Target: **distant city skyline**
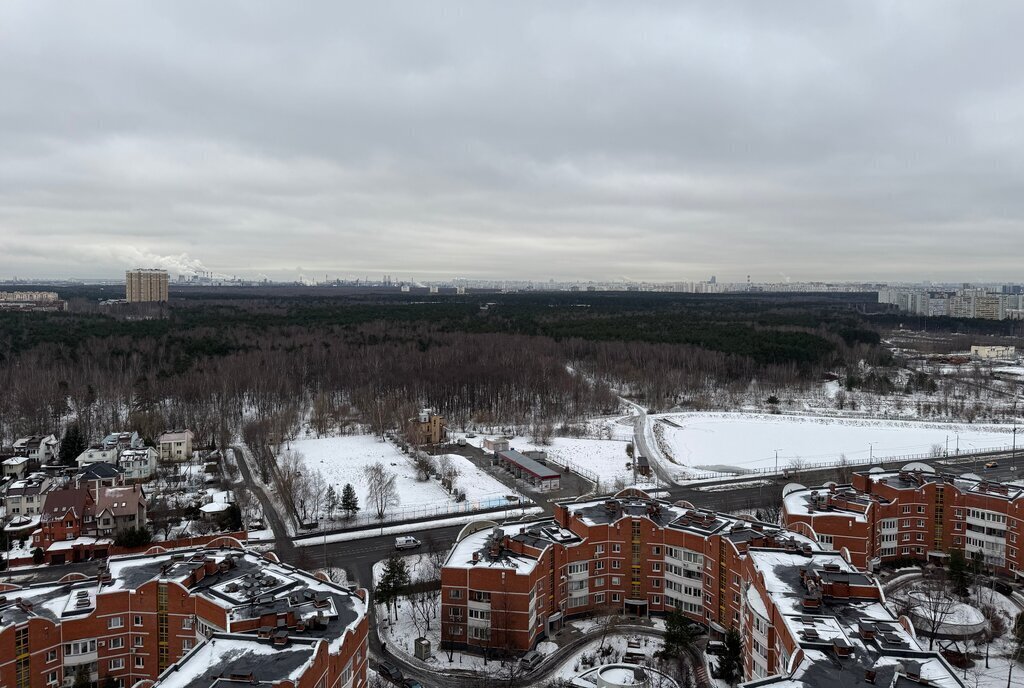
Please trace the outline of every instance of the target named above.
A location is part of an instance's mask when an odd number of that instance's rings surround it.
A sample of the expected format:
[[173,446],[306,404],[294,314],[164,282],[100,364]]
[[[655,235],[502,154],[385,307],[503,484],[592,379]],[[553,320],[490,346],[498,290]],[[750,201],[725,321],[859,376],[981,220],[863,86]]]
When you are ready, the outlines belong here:
[[912,1],[680,3],[477,3],[268,4],[178,2],[159,6],[115,1],[63,6],[15,0],[0,7],[0,72],[6,89],[0,113],[0,278],[114,277],[133,267],[184,267],[251,279],[394,274],[420,280],[512,276],[527,279],[672,281],[717,278],[722,282],[835,280],[1003,282],[1019,276],[1024,245],[1023,84],[1011,66],[1024,61],[1024,4]]

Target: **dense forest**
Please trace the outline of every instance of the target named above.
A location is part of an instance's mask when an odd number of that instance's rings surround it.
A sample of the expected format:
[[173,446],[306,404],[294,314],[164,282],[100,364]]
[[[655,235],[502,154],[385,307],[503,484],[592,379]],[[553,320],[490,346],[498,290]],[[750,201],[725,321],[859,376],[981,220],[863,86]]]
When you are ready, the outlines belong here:
[[58,432],[76,418],[89,439],[113,428],[134,427],[151,437],[168,427],[191,426],[200,444],[221,444],[242,433],[271,439],[289,437],[306,421],[320,434],[367,426],[377,431],[399,425],[419,404],[437,408],[459,427],[475,425],[556,428],[617,406],[616,391],[625,392],[657,409],[696,402],[707,388],[771,388],[818,383],[826,373],[859,361],[886,362],[878,330],[861,313],[874,295],[703,295],[621,292],[438,295],[361,292],[335,293],[325,289],[179,290],[166,306],[99,306],[99,299],[112,297],[95,286],[62,290],[72,307],[67,313],[0,313],[0,446],[25,433]]

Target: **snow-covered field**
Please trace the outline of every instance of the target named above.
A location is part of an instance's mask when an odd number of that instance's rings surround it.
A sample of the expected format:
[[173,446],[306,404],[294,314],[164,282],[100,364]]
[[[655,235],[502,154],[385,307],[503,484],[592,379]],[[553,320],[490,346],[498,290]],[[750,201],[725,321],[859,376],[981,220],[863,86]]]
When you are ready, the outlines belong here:
[[716,472],[739,472],[774,468],[777,448],[779,469],[783,470],[798,462],[805,466],[838,461],[843,456],[852,463],[866,463],[871,455],[875,459],[932,453],[936,447],[945,452],[947,440],[950,455],[955,453],[958,440],[961,453],[1011,444],[1011,426],[954,424],[926,422],[744,413],[685,413],[650,416],[663,453],[667,452],[676,464],[693,469]]
[[[393,444],[380,441],[377,437],[363,435],[297,440],[291,442],[290,448],[302,454],[309,469],[320,471],[326,480],[340,494],[344,485],[350,483],[354,486],[364,511],[370,510],[364,468],[378,462],[396,474],[400,501],[397,511],[413,511],[417,509],[429,509],[453,502],[452,496],[448,494],[437,479],[419,482],[411,457],[405,455]],[[456,487],[466,492],[468,502],[481,509],[505,505],[505,497],[511,490],[462,456],[448,455],[460,472]]]
[[[439,580],[439,572],[436,562],[429,553],[424,552],[400,557],[405,562],[411,583]],[[372,569],[374,586],[378,584],[385,570],[386,560],[382,560],[374,564]]]

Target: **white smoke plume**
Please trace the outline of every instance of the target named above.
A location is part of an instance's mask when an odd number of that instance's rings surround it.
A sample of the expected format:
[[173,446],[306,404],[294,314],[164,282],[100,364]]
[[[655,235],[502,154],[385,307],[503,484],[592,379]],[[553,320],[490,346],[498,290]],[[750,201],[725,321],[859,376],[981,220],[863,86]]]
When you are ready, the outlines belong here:
[[[192,275],[212,273],[212,271],[198,259],[193,258],[186,253],[175,255],[162,255],[133,247],[113,247],[114,258],[125,264],[126,269],[139,268],[162,268],[175,275]],[[223,277],[225,276],[213,273],[214,277]]]

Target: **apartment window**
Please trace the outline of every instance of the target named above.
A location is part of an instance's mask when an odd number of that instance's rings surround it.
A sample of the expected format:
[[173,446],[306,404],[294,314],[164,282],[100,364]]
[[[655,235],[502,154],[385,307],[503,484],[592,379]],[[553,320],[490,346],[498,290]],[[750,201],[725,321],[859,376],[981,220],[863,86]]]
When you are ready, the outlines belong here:
[[954,540],[954,544],[956,545],[960,545],[962,540],[963,539],[959,537],[955,537]]
[[910,528],[911,526],[911,522],[908,518],[903,521],[902,527],[905,528]]
[[182,630],[193,630],[193,620],[191,616],[182,619]]
[[51,650],[47,651],[45,660],[47,663],[51,662],[56,661],[57,657],[57,650]]
[[109,642],[109,649],[120,649],[124,647],[124,640],[123,636],[118,636],[110,639]]
[[612,602],[616,603],[620,601],[620,595],[617,593],[613,593],[612,596]]
[[924,535],[921,533],[917,533],[916,536],[917,541],[923,541],[924,539]]
[[657,578],[653,579],[653,587],[656,588],[660,588],[661,586],[661,580]]
[[46,681],[47,685],[56,685],[58,682],[58,671],[52,671],[47,674]]
[[598,571],[604,570],[605,566],[604,565],[605,562],[602,560],[600,560],[595,563],[595,570]]
[[[137,654],[134,658],[134,667],[138,669],[143,669],[145,665],[145,657]],[[184,649],[189,649],[188,647]]]
[[123,670],[124,666],[124,658],[115,658],[110,660],[109,659],[108,669],[111,671]]
[[603,554],[605,550],[605,549],[603,544],[599,544],[595,546],[595,553],[598,554]]
[[962,509],[956,509],[955,512],[955,517],[959,519],[961,519],[964,517]]
[[96,639],[91,639],[87,640],[74,641],[70,643],[65,643],[64,650],[65,656],[82,654],[96,652]]
[[1011,534],[1009,535],[1009,539],[1011,543],[1015,543],[1017,542],[1017,538],[1016,534]]
[[954,530],[958,532],[962,530],[962,523],[958,522],[954,522]]
[[134,638],[134,647],[139,648],[144,647],[144,637],[140,635],[136,635]]
[[661,570],[661,564],[655,561],[652,565],[652,571],[656,572],[660,572]]
[[621,551],[621,545],[617,543],[613,543],[612,548],[612,552],[615,553],[620,553]]
[[925,512],[925,508],[923,505],[919,505],[917,508],[917,513],[922,514],[926,513]]
[[603,587],[605,583],[605,578],[603,577],[599,577],[594,579],[593,583],[594,587]]
[[655,606],[661,605],[661,597],[659,596],[653,596],[652,600],[652,604]]
[[123,617],[116,616],[108,618],[108,629],[114,629],[123,627]]
[[907,543],[910,539],[910,534],[905,532],[902,536],[902,541]]
[[457,607],[453,608],[450,608],[450,618],[454,620],[460,620],[462,617],[462,609]]
[[450,598],[453,599],[461,599],[461,589],[456,589],[454,588],[450,590]]
[[662,555],[661,554],[661,547],[659,546],[654,546],[653,549],[653,555],[658,556]]
[[918,520],[917,523],[917,527],[919,528],[923,528],[925,527],[925,523],[924,520]]
[[617,576],[613,576],[612,578],[611,576],[611,585],[613,586],[617,586],[621,585],[621,578]]
[[597,593],[594,597],[595,604],[603,604],[605,601],[605,594],[603,593]]
[[617,560],[613,560],[612,563],[612,569],[620,569],[621,567],[621,561]]
[[905,514],[909,514],[911,511],[911,507],[908,505],[904,505],[902,508],[902,513]]
[[904,547],[902,548],[901,549],[901,554],[906,555],[910,554],[909,553],[909,547]]

